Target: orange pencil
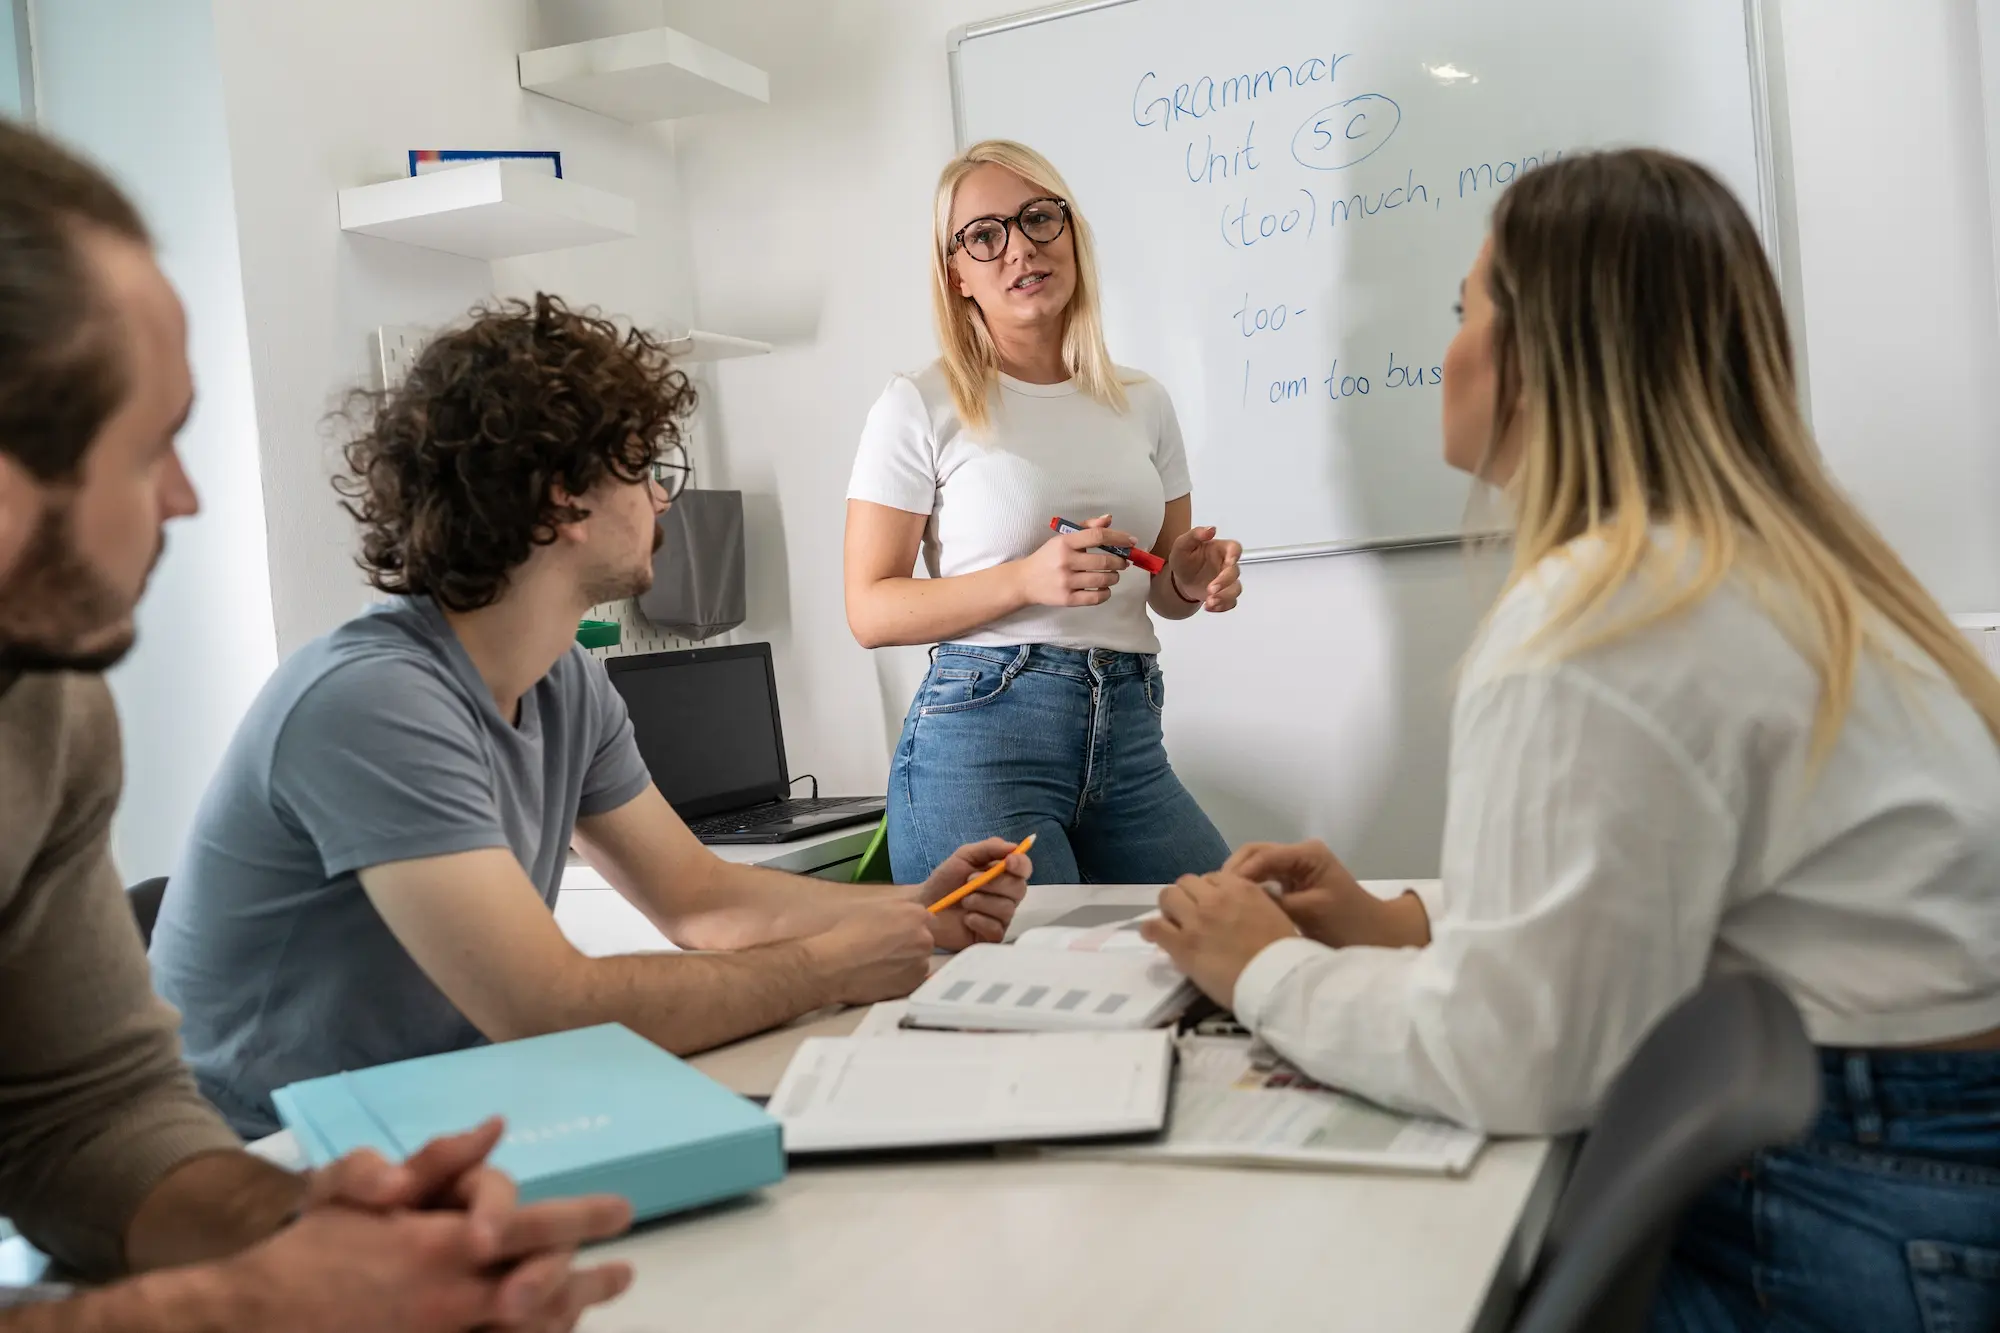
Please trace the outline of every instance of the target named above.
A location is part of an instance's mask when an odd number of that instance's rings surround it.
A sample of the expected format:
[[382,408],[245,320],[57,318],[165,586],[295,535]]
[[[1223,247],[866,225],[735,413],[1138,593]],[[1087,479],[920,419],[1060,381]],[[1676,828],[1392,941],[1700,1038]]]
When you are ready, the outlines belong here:
[[1003,873],[1007,859],[1013,855],[1026,852],[1034,843],[1036,835],[1031,833],[1005,856],[972,878],[962,887],[944,896],[928,908],[930,913],[935,914],[952,907],[967,896],[991,883]]

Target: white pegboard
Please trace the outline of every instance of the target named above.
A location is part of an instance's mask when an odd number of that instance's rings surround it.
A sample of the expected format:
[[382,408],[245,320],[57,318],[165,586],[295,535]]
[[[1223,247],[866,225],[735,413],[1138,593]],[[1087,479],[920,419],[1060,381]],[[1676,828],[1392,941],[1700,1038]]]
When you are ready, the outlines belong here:
[[[735,643],[734,632],[730,631],[699,643],[672,635],[653,625],[639,608],[635,598],[594,606],[587,614],[588,619],[615,621],[622,627],[620,643],[608,648],[587,650],[600,659],[637,654],[678,650]],[[683,425],[683,439],[691,458],[696,464],[696,479],[710,475],[711,460],[702,455],[701,447],[705,442],[700,426],[703,408]],[[712,391],[712,384],[697,377],[696,388],[705,405]]]
[[693,642],[668,634],[654,626],[640,610],[635,599],[624,600],[594,606],[587,614],[588,619],[614,621],[621,625],[621,638],[618,644],[611,647],[587,650],[599,659],[636,654],[679,650],[698,646]]
[[393,390],[408,373],[424,343],[428,341],[432,331],[421,327],[402,325],[383,325],[370,333],[371,368],[378,389]]
[[1990,667],[2000,673],[2000,612],[1976,614],[1963,614],[1954,616],[1955,623],[1981,651]]

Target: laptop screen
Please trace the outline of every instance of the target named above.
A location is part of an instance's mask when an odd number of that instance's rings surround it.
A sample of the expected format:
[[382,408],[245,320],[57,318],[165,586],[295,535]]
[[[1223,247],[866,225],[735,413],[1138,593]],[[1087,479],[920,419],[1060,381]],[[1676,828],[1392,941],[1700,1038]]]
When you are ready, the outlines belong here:
[[727,811],[784,796],[787,776],[768,643],[612,658],[605,662],[611,681],[626,703],[639,751],[656,786],[684,820]]

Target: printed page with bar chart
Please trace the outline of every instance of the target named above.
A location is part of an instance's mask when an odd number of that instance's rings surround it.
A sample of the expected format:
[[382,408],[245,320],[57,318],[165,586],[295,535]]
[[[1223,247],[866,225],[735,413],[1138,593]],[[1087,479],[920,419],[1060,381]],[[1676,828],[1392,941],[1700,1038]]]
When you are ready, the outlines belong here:
[[1160,954],[1152,951],[1089,951],[1042,950],[981,943],[956,955],[910,997],[907,1021],[911,1026],[986,1031],[1105,1031],[1157,1028],[1178,1018],[1195,996],[1193,985]]

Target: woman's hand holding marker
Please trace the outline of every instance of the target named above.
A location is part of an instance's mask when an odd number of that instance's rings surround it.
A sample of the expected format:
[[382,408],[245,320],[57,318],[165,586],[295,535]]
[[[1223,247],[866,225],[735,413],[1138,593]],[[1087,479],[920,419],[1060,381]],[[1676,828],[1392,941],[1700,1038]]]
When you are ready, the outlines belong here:
[[1017,562],[1023,604],[1071,607],[1100,605],[1109,599],[1111,590],[1130,561],[1105,549],[1109,547],[1131,548],[1137,544],[1133,536],[1110,528],[1110,515],[1096,517],[1072,531],[1056,533],[1029,557]]
[[[1165,562],[1159,557],[1127,540],[1124,544],[1100,544],[1093,548],[1131,562],[1151,574],[1158,575],[1165,567]],[[1050,519],[1050,530],[1063,534],[1081,533],[1109,522],[1109,515],[1091,521],[1090,525],[1080,526],[1061,516]]]

